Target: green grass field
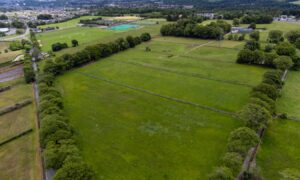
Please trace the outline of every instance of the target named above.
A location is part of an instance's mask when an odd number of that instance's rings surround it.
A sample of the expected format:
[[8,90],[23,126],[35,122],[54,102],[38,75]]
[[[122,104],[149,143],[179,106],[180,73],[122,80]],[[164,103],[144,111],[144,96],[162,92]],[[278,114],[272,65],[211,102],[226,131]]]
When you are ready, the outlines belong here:
[[82,17],[70,20],[71,21],[68,21],[60,23],[50,24],[39,26],[37,27],[40,28],[55,27],[59,27],[59,29],[63,29],[77,27],[77,26],[80,21],[80,20],[91,19],[101,17],[99,16],[82,16]]
[[[84,157],[94,168],[97,172],[97,178],[118,179],[207,179],[207,175],[219,164],[219,160],[226,150],[227,137],[231,131],[242,124],[240,121],[229,116],[200,108],[197,104],[232,112],[238,111],[248,100],[251,86],[259,83],[264,72],[263,68],[244,66],[235,64],[235,58],[238,52],[232,44],[227,48],[220,48],[216,45],[206,44],[208,41],[179,38],[155,38],[150,42],[84,67],[67,73],[59,78],[57,83],[63,92],[66,112],[72,124],[78,132],[77,138]],[[151,52],[145,52],[145,47],[150,47]],[[189,105],[178,102],[178,100],[191,103]]]
[[300,140],[299,142],[300,134],[300,122],[291,121],[285,120],[277,120],[272,123],[265,136],[262,147],[259,152],[258,157],[258,164],[261,168],[261,171],[266,180],[279,180],[284,179],[283,175],[287,170],[297,171],[298,176],[293,179],[299,179],[300,155]]
[[300,72],[294,72],[290,71],[288,75],[287,82],[286,80],[285,88],[282,93],[282,97],[279,99],[278,104],[278,111],[283,113],[287,113],[289,117],[300,120],[300,111],[299,113],[300,105],[300,97],[298,96],[300,92],[300,84],[299,86],[300,80]]
[[[0,179],[18,179],[39,180],[41,177],[41,167],[39,163],[38,149],[38,142],[37,138],[38,134],[37,130],[35,129],[36,111],[34,103],[22,108],[0,116],[0,142],[10,139],[18,135],[23,132],[28,130],[32,128],[34,131],[10,142],[1,146],[0,147]],[[0,93],[0,108],[2,108],[13,105],[18,102],[22,101],[26,99],[33,99],[33,92],[32,85],[28,85],[24,84],[23,78],[21,79],[17,79],[13,81],[2,84],[2,86],[13,85],[12,89],[4,92]]]
[[[59,55],[66,53],[73,53],[84,48],[89,45],[100,43],[103,43],[114,40],[120,37],[125,37],[129,35],[139,35],[144,32],[148,32],[155,36],[159,34],[160,25],[166,22],[162,21],[160,24],[146,25],[142,25],[137,29],[133,29],[126,31],[117,31],[97,28],[81,27],[77,27],[69,28],[57,31],[43,33],[37,34],[37,38],[38,38],[42,46],[42,50],[46,52],[51,50],[51,45],[58,42],[67,43],[71,47],[71,41],[76,38],[79,42],[79,46],[75,48],[70,48],[61,51],[56,54]],[[143,20],[147,22],[150,20]]]

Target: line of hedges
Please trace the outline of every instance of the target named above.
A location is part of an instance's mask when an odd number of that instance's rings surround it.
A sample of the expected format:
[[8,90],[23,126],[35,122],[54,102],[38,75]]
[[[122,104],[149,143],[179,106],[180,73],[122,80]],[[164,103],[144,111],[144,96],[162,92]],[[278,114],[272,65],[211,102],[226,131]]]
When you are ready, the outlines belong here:
[[29,54],[25,54],[24,56],[24,60],[23,69],[25,81],[26,83],[30,83],[35,81],[35,74],[32,64],[32,58]]
[[73,55],[68,54],[53,60],[47,61],[44,69],[44,73],[39,76],[39,88],[40,100],[39,113],[41,121],[40,137],[41,141],[41,145],[44,150],[44,155],[46,168],[52,168],[56,170],[53,180],[89,180],[93,178],[95,174],[94,170],[88,165],[84,161],[80,155],[80,152],[74,138],[75,133],[64,114],[64,106],[61,93],[54,87],[55,76],[60,74],[65,71],[108,56],[121,51],[134,47],[142,42],[148,41],[152,38],[149,33],[145,33],[138,37],[127,36],[126,40],[122,38],[110,43],[91,46]]
[[5,87],[1,87],[0,89],[0,93],[3,92],[7,91],[11,89],[11,86],[7,86]]
[[83,50],[71,55],[70,54],[66,54],[62,56],[57,58],[54,60],[46,61],[44,69],[45,74],[46,73],[50,73],[54,75],[58,75],[63,73],[63,72],[73,68],[81,66],[90,62],[98,60],[128,49],[130,48],[134,48],[135,46],[147,41],[151,40],[151,35],[148,33],[144,33],[140,36],[135,37],[129,36],[128,35],[126,39],[122,38],[117,39],[116,41],[104,44],[99,44],[87,47]]
[[[227,145],[227,152],[224,156],[220,167],[216,168],[209,178],[212,180],[219,179],[235,179],[239,175],[239,179],[261,179],[256,167],[251,167],[247,166],[247,169],[242,169],[245,158],[247,163],[251,163],[252,158],[255,158],[256,150],[253,154],[249,154],[253,157],[249,158],[246,158],[252,148],[257,149],[260,143],[262,134],[276,114],[276,100],[280,97],[280,93],[284,85],[284,77],[286,74],[288,69],[292,67],[293,64],[288,56],[279,56],[280,58],[274,61],[275,70],[268,71],[263,75],[263,79],[261,83],[252,89],[250,101],[239,113],[239,117],[244,123],[244,127],[241,127],[235,130],[230,134]],[[249,56],[242,57],[247,61],[256,56],[252,55],[260,52],[247,49],[240,51],[243,53],[246,51],[253,54]],[[242,58],[240,53],[238,58]],[[285,117],[285,114],[280,116]]]
[[[300,68],[300,57],[296,54],[296,50],[295,45],[292,44],[288,42],[285,42],[279,41],[275,43],[270,43],[266,45],[264,50],[265,51],[261,50],[261,46],[259,42],[259,33],[256,38],[258,39],[252,38],[251,40],[247,41],[244,47],[244,49],[239,52],[236,62],[240,64],[248,64],[259,65],[268,67],[277,68],[278,64],[278,61],[284,57],[288,60],[291,65],[293,70],[299,70]],[[270,32],[269,37],[272,36],[272,32]],[[258,33],[259,32],[257,30],[256,33]],[[276,41],[271,41],[271,42],[275,42]]]
[[0,116],[7,113],[14,111],[28,105],[32,103],[32,100],[30,99],[26,99],[28,100],[25,100],[21,102],[19,102],[11,106],[5,107],[0,109]]
[[29,133],[33,131],[33,129],[31,128],[27,130],[23,132],[22,132],[19,134],[11,138],[4,141],[0,142],[0,147],[10,142],[23,136],[28,134]]

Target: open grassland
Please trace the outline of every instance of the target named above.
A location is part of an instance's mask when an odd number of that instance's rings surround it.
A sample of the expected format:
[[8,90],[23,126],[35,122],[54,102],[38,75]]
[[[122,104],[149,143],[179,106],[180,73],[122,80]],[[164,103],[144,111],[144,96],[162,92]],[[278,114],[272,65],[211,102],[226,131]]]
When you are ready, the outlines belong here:
[[282,113],[287,113],[288,116],[292,118],[300,120],[300,96],[299,98],[300,90],[300,72],[294,72],[290,71],[288,75],[288,76],[285,87],[282,93],[282,97],[279,99],[278,104],[278,111]]
[[59,29],[63,29],[77,27],[79,22],[81,21],[79,20],[83,20],[97,18],[101,16],[82,16],[82,17],[70,20],[65,22],[52,24],[49,24],[38,26],[38,28],[56,27],[59,27]]
[[284,177],[284,175],[290,175],[290,178],[293,177],[291,173],[287,173],[293,171],[299,173],[294,179],[299,179],[300,155],[300,130],[299,132],[300,126],[300,122],[283,120],[275,120],[271,125],[266,134],[264,138],[263,144],[258,155],[258,164],[260,168],[261,166],[262,173],[265,179],[269,180],[276,180],[289,179]]
[[[51,45],[58,42],[67,43],[70,47],[72,39],[77,39],[79,42],[79,46],[75,48],[70,48],[61,51],[56,54],[59,55],[66,53],[73,53],[84,48],[89,45],[100,43],[103,43],[114,40],[120,37],[125,37],[128,35],[139,35],[144,32],[149,32],[154,36],[159,35],[159,31],[161,24],[165,23],[164,21],[159,24],[147,25],[143,25],[136,29],[130,29],[126,31],[120,31],[104,29],[97,28],[81,27],[76,27],[62,30],[37,34],[37,38],[38,38],[42,46],[42,50],[46,52],[51,50]],[[150,20],[144,20],[148,22]]]
[[7,144],[0,147],[0,175],[1,179],[9,180],[13,180],[17,179],[22,180],[39,180],[40,178],[39,168],[36,162],[36,149],[35,149],[37,141],[33,133],[22,137]]
[[[233,113],[239,110],[248,100],[251,87],[259,83],[265,70],[262,68],[246,66],[235,64],[235,58],[238,52],[233,45],[227,48],[220,48],[209,44],[215,42],[180,38],[155,38],[149,43],[143,44],[133,49],[115,55],[100,61],[67,73],[59,78],[57,83],[63,92],[66,113],[70,119],[70,123],[79,131],[77,137],[84,157],[94,168],[97,172],[97,178],[118,179],[207,179],[207,175],[219,164],[219,160],[226,150],[227,137],[231,131],[243,123],[238,120],[221,112],[228,112]],[[150,48],[150,52],[145,51],[146,46]]]

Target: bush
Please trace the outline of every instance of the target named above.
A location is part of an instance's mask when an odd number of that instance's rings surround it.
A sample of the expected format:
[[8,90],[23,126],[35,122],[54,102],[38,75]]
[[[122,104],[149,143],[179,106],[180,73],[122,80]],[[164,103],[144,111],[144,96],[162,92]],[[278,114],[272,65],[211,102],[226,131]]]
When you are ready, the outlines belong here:
[[230,169],[226,167],[218,167],[218,169],[217,167],[213,173],[209,175],[209,180],[233,180],[235,179]]
[[56,143],[64,139],[72,139],[72,133],[71,129],[67,123],[65,122],[54,119],[57,116],[51,115],[53,116],[48,116],[48,118],[42,118],[44,119],[42,124],[40,132],[41,142],[42,147],[46,147],[46,146],[49,142],[53,142]]
[[271,114],[267,109],[260,105],[251,103],[251,104],[246,105],[242,110],[240,114],[241,119],[245,122],[246,127],[248,127],[256,131],[260,130],[262,128],[266,128],[269,122],[272,118]]
[[141,41],[143,41],[144,42],[152,40],[151,39],[151,35],[148,33],[143,33],[143,35],[142,33],[140,37]]
[[293,44],[298,40],[296,39],[300,38],[300,30],[291,30],[293,31],[289,31],[286,35],[287,40],[291,43]]
[[277,44],[275,48],[277,54],[281,56],[294,56],[296,54],[296,50],[294,46],[291,44],[287,42],[283,42],[278,44]]
[[260,141],[259,137],[254,130],[251,129],[247,127],[242,127],[237,129],[232,132],[231,133],[228,140],[228,152],[238,153],[239,154],[243,157],[245,157],[250,149],[252,147],[256,146],[259,142]]
[[275,111],[276,111],[276,104],[274,100],[270,98],[265,94],[260,92],[254,92],[251,94],[251,98],[257,98],[267,103],[270,107],[272,109]]
[[241,155],[237,153],[232,152],[230,153],[226,153],[224,157],[222,159],[222,164],[226,167],[230,168],[233,174],[233,175],[237,175],[240,171],[243,163],[243,159]]
[[24,48],[21,42],[19,41],[14,41],[10,43],[9,48],[11,51],[16,51],[20,50]]
[[274,60],[279,57],[278,56],[276,53],[264,53],[264,65],[271,67],[274,67]]
[[53,180],[90,180],[93,178],[94,174],[93,170],[85,163],[76,161],[77,162],[68,162],[64,164],[62,168],[58,170],[53,178]]
[[254,40],[250,40],[248,41],[247,41],[244,47],[246,49],[252,50],[253,51],[261,49],[260,48],[260,43],[258,41]]
[[276,44],[284,41],[283,32],[279,30],[271,30],[269,33],[267,41],[270,43],[272,43]]
[[275,47],[271,44],[267,44],[265,47],[264,51],[267,52],[272,52],[272,51],[274,48]]
[[59,43],[52,44],[52,51],[55,52],[59,51],[63,49],[68,48],[68,45],[65,43],[61,43],[57,42]]
[[73,156],[79,156],[79,152],[78,148],[74,145],[74,141],[72,140],[67,140],[63,141],[58,142],[60,143],[49,142],[44,152],[45,160],[46,164],[46,168],[53,168],[57,170],[63,166],[64,162],[68,157]]
[[274,66],[278,69],[282,70],[282,71],[290,69],[294,64],[291,58],[287,56],[279,56],[279,57],[275,59],[273,63],[274,63]]
[[243,49],[245,50],[241,50],[238,55],[237,62],[237,63],[244,64],[262,64],[264,61],[264,53],[260,51],[256,50],[257,51],[252,51],[248,49]]
[[260,37],[260,35],[259,31],[254,31],[249,34],[250,38],[256,41],[259,41]]
[[267,95],[269,97],[275,101],[276,100],[278,96],[278,92],[276,88],[273,86],[269,84],[261,83],[261,84],[253,88],[253,92],[260,92]]

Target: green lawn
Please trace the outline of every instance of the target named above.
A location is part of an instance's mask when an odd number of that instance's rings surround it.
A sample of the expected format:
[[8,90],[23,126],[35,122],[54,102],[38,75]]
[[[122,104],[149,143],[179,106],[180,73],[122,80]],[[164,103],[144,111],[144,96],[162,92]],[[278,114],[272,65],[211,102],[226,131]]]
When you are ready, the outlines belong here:
[[297,122],[285,120],[275,120],[271,125],[266,134],[264,138],[263,144],[258,154],[258,158],[257,159],[259,167],[261,167],[262,173],[266,180],[280,180],[284,179],[282,174],[287,174],[286,171],[297,171],[298,176],[294,178],[295,180],[300,178],[300,140],[299,142],[300,136],[300,122]]
[[[203,109],[191,104],[196,104],[233,112],[238,111],[248,100],[252,85],[258,84],[265,69],[234,64],[234,58],[238,52],[234,49],[203,46],[207,41],[178,38],[156,38],[150,42],[81,68],[69,72],[58,78],[57,85],[63,91],[66,113],[77,132],[77,138],[84,157],[94,168],[97,172],[97,179],[198,179],[207,179],[207,175],[219,164],[219,160],[225,152],[228,135],[235,128],[242,125],[240,121],[226,115]],[[181,100],[191,103],[190,105],[181,103],[176,100]],[[151,48],[151,52],[144,52],[147,46]],[[235,84],[244,82],[246,85]],[[209,54],[215,50],[216,54]]]

